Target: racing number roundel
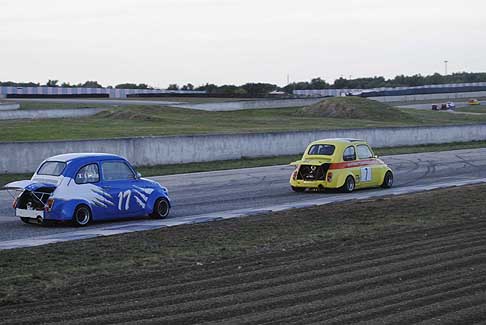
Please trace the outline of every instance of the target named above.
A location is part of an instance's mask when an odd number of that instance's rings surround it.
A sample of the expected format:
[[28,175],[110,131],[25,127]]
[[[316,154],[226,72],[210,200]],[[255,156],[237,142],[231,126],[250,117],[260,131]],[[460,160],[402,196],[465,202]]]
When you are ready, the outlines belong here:
[[361,170],[361,176],[360,180],[363,182],[367,182],[371,181],[371,176],[372,178],[371,171],[371,167],[362,167]]

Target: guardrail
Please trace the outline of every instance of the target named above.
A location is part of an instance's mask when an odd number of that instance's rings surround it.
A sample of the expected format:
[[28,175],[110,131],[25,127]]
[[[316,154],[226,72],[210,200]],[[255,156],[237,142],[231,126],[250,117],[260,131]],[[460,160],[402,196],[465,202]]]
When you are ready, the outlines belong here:
[[69,141],[17,142],[0,142],[0,173],[17,173],[32,172],[43,159],[59,154],[77,152],[104,152],[122,155],[131,161],[134,165],[143,166],[236,159],[244,157],[260,157],[297,154],[303,152],[307,144],[317,139],[327,138],[348,137],[366,139],[373,147],[388,147],[481,140],[486,140],[486,124],[416,127],[344,129],[320,131],[279,132],[267,133],[200,135],[148,137]]
[[481,91],[479,92],[472,92],[450,93],[424,94],[415,95],[391,96],[367,97],[370,99],[382,102],[398,102],[405,101],[410,102],[424,100],[435,100],[439,101],[448,100],[465,100],[469,99],[482,97],[486,97],[486,91]]
[[1,103],[0,101],[0,111],[7,111],[18,110],[20,108],[20,104],[14,103]]

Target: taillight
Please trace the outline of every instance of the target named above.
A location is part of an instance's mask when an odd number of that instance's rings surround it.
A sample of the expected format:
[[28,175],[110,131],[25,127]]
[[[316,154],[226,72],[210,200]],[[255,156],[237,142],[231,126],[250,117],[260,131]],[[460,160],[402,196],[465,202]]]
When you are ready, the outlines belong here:
[[296,167],[296,168],[292,174],[292,179],[295,180],[296,180],[298,172],[298,167]]
[[332,172],[328,172],[327,177],[327,182],[331,182],[332,180],[333,175]]
[[52,209],[54,203],[54,199],[48,199],[46,204],[45,206],[45,210],[46,212],[50,212]]
[[17,209],[16,208],[18,200],[18,197],[14,199],[12,205],[13,209]]

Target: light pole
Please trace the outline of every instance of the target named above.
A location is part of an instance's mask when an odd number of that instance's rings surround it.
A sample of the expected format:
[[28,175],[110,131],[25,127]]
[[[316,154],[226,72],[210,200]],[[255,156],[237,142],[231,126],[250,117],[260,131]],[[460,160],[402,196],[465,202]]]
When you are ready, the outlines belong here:
[[447,72],[448,68],[447,70],[448,66],[447,67],[448,63],[448,60],[444,60],[445,75],[447,75],[448,71]]

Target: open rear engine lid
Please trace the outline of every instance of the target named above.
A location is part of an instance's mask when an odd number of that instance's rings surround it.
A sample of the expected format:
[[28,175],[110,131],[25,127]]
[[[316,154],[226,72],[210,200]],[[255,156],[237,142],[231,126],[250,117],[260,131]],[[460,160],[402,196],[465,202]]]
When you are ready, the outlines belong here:
[[4,186],[5,189],[16,190],[22,190],[24,189],[30,191],[36,191],[40,188],[44,188],[55,189],[57,185],[46,183],[38,182],[30,180],[23,180],[21,181],[17,181],[9,183]]
[[328,163],[332,160],[330,159],[308,159],[304,160],[301,160],[290,163],[290,165],[294,166],[299,165],[307,165],[320,166],[323,164]]

